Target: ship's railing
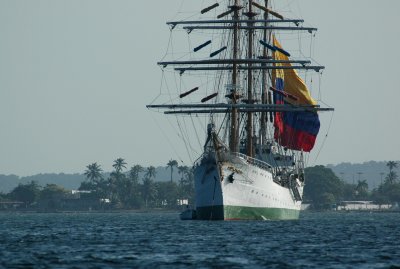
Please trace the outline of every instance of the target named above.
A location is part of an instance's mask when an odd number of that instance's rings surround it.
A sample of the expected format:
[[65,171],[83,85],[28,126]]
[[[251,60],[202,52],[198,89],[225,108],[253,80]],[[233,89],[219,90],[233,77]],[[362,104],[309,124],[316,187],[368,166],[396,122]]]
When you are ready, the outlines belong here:
[[274,168],[270,165],[267,163],[257,159],[253,158],[241,153],[236,152],[231,154],[243,159],[250,164],[254,165],[260,168],[268,171],[272,173],[274,173]]

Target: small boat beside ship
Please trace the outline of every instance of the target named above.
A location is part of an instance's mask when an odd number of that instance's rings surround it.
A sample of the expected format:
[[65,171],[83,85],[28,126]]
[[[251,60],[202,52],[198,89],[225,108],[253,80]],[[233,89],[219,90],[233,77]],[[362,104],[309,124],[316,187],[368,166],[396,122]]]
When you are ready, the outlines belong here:
[[197,217],[196,210],[189,207],[188,206],[185,210],[180,213],[180,215],[179,215],[181,220],[193,220],[197,219]]

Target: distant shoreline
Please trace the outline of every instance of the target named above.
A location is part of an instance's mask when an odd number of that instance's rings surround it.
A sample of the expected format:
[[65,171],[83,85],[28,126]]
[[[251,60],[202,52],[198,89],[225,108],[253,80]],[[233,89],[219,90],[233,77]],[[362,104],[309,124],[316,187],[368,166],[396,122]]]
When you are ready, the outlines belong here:
[[[0,214],[9,213],[34,214],[86,214],[91,213],[96,214],[100,213],[115,214],[131,213],[144,214],[151,214],[155,213],[168,214],[180,214],[183,210],[151,209],[146,210],[140,209],[131,209],[129,210],[79,210],[73,211],[69,210],[63,211],[56,210],[56,211],[32,210],[0,210]],[[400,213],[400,208],[395,210],[302,210],[301,212],[302,214],[307,213],[305,214],[312,213],[310,214],[319,213],[336,213],[340,214],[359,213]]]
[[180,210],[174,210],[154,209],[150,209],[146,210],[140,209],[133,209],[129,210],[75,210],[77,211],[71,210],[65,210],[67,211],[59,210],[53,210],[55,211],[47,210],[48,211],[42,210],[0,210],[0,214],[3,213],[23,213],[32,214],[30,213],[46,214],[51,213],[49,214],[56,213],[66,214],[71,213],[108,213],[112,214],[125,213],[138,213],[142,214],[155,213],[174,213],[178,214],[182,211]]

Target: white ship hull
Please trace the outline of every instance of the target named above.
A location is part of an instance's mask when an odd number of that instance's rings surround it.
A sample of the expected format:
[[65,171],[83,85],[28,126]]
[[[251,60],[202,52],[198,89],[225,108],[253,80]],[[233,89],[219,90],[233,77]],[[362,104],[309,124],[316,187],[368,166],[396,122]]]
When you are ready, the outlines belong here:
[[[215,157],[210,152],[210,156],[204,158],[196,165],[195,171],[196,210],[198,219],[230,220],[251,219],[267,220],[268,219],[298,219],[301,206],[301,199],[296,200],[294,193],[293,188],[285,187],[274,181],[272,173],[268,167],[262,167],[264,163],[254,160],[250,160],[244,156],[232,155],[226,158],[222,161],[216,162]],[[302,196],[303,186],[298,180],[295,182],[298,195]]]

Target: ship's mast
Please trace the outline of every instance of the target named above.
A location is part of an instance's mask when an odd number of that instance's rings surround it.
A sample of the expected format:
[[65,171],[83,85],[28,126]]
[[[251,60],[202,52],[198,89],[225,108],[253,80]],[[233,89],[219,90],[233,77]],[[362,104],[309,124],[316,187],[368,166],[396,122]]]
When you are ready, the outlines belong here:
[[[253,146],[253,115],[250,111],[247,115],[247,120],[246,129],[247,137],[246,139],[247,143],[246,148],[246,152],[249,157],[254,157]],[[250,21],[248,24],[250,27],[248,31],[248,54],[247,58],[252,60],[253,50],[253,34],[254,30],[252,29],[253,23],[252,21],[255,15],[252,11],[252,0],[248,1],[249,8],[247,14]],[[253,88],[253,79],[251,67],[252,67],[252,63],[248,63],[248,67],[247,86],[247,102],[250,104],[254,104],[252,86]]]
[[[230,150],[233,152],[238,152],[238,142],[239,132],[238,115],[237,108],[233,108],[231,114],[231,119],[230,142]],[[231,96],[233,104],[236,104],[239,97],[237,90],[238,89],[237,85],[238,81],[237,75],[237,63],[233,63],[232,78],[232,96]],[[235,61],[238,57],[238,28],[238,22],[234,23],[233,36],[233,58]],[[238,8],[235,8],[233,17],[234,21],[239,21],[239,0],[235,0],[234,5]]]
[[[258,134],[261,138],[259,144],[266,144],[268,138],[266,130],[268,117],[272,122],[272,112],[289,112],[331,111],[333,108],[324,108],[314,105],[273,104],[270,91],[268,90],[269,74],[270,70],[284,70],[288,69],[299,70],[312,70],[319,72],[324,66],[312,65],[310,60],[282,60],[270,58],[268,55],[271,45],[269,45],[272,30],[288,31],[307,31],[311,33],[317,30],[316,28],[300,26],[303,20],[299,19],[284,19],[281,15],[267,8],[270,0],[265,0],[265,6],[259,4],[253,0],[230,0],[229,10],[217,16],[218,20],[178,21],[171,21],[166,23],[173,29],[180,24],[189,33],[195,30],[232,30],[233,39],[232,58],[228,59],[218,58],[198,60],[168,61],[162,61],[157,63],[164,68],[171,66],[182,75],[187,72],[202,71],[225,71],[232,72],[230,89],[230,93],[226,96],[232,100],[229,104],[204,104],[208,101],[217,96],[217,92],[200,100],[203,104],[174,104],[148,105],[147,108],[166,109],[165,114],[224,114],[229,113],[230,117],[229,136],[229,148],[231,152],[239,152],[239,131],[241,127],[239,123],[240,115],[247,115],[247,122],[243,124],[245,128],[246,154],[251,157],[255,156],[254,144],[255,130],[254,113],[260,114],[261,121],[258,125],[261,129]],[[253,95],[253,72],[260,72],[262,76],[261,104],[256,104]],[[254,32],[263,30],[263,37],[265,42],[260,42],[264,47],[261,58],[254,58]],[[247,71],[247,100],[239,103],[241,97],[239,77],[240,71]],[[241,32],[246,30],[248,34],[246,56],[241,58],[240,48]],[[263,19],[256,19],[252,5],[265,12]],[[200,88],[197,87],[179,95],[182,99]],[[238,12],[248,6],[247,12],[243,13],[248,19],[242,19]],[[215,4],[202,10],[202,14],[216,7],[220,4]],[[208,41],[195,48],[196,52],[212,42]],[[229,14],[233,14],[231,19],[219,20]],[[292,23],[296,26],[281,26],[280,23]],[[213,52],[213,56],[225,50],[226,46],[220,50]],[[277,18],[269,19],[270,15]]]
[[[266,111],[261,113],[260,126],[260,143],[262,146],[266,144],[266,131],[267,115]],[[266,104],[268,102],[267,97],[268,94],[267,89],[267,70],[263,70],[262,73],[262,97],[261,95],[262,100],[262,104]],[[263,58],[266,59],[267,55],[267,49],[264,45],[263,52]],[[266,28],[263,32],[263,40],[266,41],[267,39],[267,32]],[[268,19],[268,13],[264,11],[264,20],[267,21]],[[265,0],[265,7],[268,7],[268,0]],[[264,25],[267,26],[267,22],[265,22]]]

